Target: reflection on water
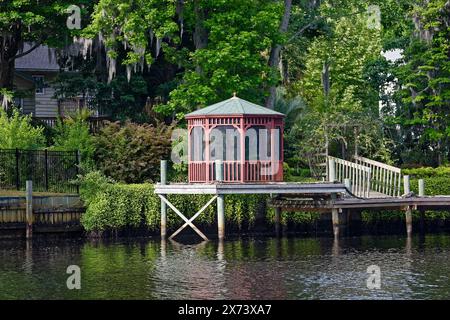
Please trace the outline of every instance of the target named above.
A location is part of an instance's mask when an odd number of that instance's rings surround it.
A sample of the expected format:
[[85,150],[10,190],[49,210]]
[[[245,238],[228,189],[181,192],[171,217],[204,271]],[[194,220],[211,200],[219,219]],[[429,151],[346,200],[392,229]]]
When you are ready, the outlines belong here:
[[[409,299],[450,299],[450,235],[429,235],[421,238],[385,237],[363,237],[334,240],[327,238],[261,238],[230,240],[223,242],[205,242],[187,245],[172,241],[163,242],[152,240],[117,241],[51,240],[35,239],[31,242],[0,242],[0,299],[219,299]],[[82,273],[81,290],[67,290],[66,285],[68,265],[79,265]],[[375,264],[381,268],[381,290],[371,290],[366,287],[367,267]]]

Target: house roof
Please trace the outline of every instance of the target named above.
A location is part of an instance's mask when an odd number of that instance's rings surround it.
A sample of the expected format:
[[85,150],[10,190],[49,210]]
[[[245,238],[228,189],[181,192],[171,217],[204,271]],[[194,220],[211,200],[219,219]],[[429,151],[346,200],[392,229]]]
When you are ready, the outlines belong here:
[[240,98],[233,96],[232,98],[217,103],[188,114],[184,117],[210,116],[219,115],[255,115],[278,116],[284,116],[284,114],[274,111],[265,107],[261,106]]
[[[28,54],[15,60],[15,66],[16,70],[27,71],[59,71],[60,68],[56,60],[55,49],[50,48],[44,45],[41,45]],[[29,42],[24,45],[23,51],[27,50],[32,46]]]

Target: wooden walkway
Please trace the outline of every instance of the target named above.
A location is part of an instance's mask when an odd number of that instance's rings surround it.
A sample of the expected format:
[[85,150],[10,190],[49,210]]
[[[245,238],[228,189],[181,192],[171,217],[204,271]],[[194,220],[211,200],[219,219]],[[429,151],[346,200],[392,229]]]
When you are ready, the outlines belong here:
[[160,184],[155,184],[155,194],[214,194],[218,195],[237,194],[290,194],[313,195],[328,195],[342,193],[346,193],[346,188],[344,184],[336,183],[297,183],[275,182],[268,183],[247,183],[243,184],[235,183],[219,183],[203,184],[173,183],[164,185]]

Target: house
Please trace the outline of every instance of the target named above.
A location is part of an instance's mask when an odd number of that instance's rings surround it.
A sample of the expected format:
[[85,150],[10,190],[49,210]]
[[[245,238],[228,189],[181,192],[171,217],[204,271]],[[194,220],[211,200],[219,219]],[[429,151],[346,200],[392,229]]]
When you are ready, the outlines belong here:
[[[107,117],[91,104],[92,99],[85,99],[81,97],[77,97],[68,99],[59,99],[55,97],[55,88],[51,85],[60,71],[60,67],[56,60],[56,54],[55,49],[42,45],[37,48],[28,54],[15,60],[15,65],[14,84],[17,91],[27,92],[20,98],[16,98],[15,104],[19,106],[24,114],[31,114],[33,117],[45,122],[50,125],[53,125],[58,117],[64,116],[72,113],[82,108],[89,108],[91,111],[91,118],[98,120]],[[30,44],[25,44],[24,51],[30,49]]]
[[[16,99],[15,103],[21,107],[23,113],[32,115],[39,118],[57,117],[59,113],[58,110],[58,101],[54,96],[55,90],[49,85],[56,77],[60,69],[57,63],[54,50],[44,46],[40,46],[28,54],[15,60],[15,66],[14,83],[16,90],[28,92],[24,97]],[[28,50],[29,45],[25,45],[24,50]]]

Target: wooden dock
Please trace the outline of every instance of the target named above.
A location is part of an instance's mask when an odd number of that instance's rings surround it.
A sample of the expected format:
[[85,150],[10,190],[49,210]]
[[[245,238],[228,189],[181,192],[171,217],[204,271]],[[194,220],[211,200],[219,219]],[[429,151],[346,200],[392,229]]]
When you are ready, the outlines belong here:
[[[344,217],[349,211],[361,211],[365,209],[380,210],[405,210],[407,235],[412,233],[412,210],[450,210],[450,196],[419,196],[409,193],[403,196],[390,196],[377,192],[369,192],[368,197],[358,197],[353,194],[351,189],[346,184],[325,182],[311,183],[293,183],[281,182],[259,183],[244,183],[246,184],[217,182],[205,184],[176,183],[155,185],[155,193],[159,195],[164,203],[172,209],[185,221],[184,225],[170,237],[175,237],[184,227],[190,226],[206,241],[206,236],[191,223],[215,200],[231,194],[271,194],[269,205],[275,208],[275,219],[276,229],[279,229],[281,211],[302,211],[331,212],[334,235],[338,237],[343,226]],[[209,202],[198,212],[189,219],[175,208],[165,197],[170,194],[208,194],[213,196]],[[218,201],[218,219],[219,239],[223,239],[225,235],[224,227],[225,223],[223,215],[224,203]],[[165,226],[166,222],[162,220],[161,227],[165,234]],[[409,192],[409,185],[405,188]]]

